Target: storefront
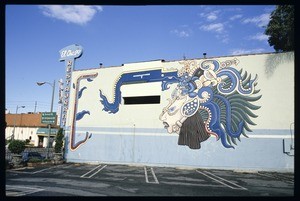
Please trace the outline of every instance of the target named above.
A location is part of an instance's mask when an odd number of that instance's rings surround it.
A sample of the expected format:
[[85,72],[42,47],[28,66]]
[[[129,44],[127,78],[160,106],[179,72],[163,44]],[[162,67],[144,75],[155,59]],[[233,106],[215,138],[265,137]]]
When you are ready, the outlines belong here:
[[[41,147],[47,147],[48,142],[48,138],[49,130],[48,128],[38,128],[36,134],[38,137],[38,145],[36,146]],[[51,128],[49,144],[50,149],[51,148],[53,144],[55,137],[58,131],[59,130],[55,128]]]

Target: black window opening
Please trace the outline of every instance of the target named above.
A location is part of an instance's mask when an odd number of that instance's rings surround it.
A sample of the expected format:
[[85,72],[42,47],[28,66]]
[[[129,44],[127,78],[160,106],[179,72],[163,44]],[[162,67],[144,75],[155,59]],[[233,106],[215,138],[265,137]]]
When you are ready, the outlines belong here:
[[137,96],[135,97],[123,97],[124,101],[124,105],[139,104],[160,104],[160,96]]

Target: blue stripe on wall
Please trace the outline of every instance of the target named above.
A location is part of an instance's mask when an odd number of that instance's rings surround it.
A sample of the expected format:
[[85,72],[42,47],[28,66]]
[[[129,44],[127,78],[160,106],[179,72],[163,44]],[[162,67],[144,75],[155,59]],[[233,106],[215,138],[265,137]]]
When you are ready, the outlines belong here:
[[[226,149],[215,139],[211,137],[201,145],[201,149],[197,150],[192,150],[185,146],[177,145],[178,137],[174,135],[169,136],[166,132],[166,137],[156,137],[155,134],[151,135],[125,135],[111,134],[107,133],[102,135],[95,135],[76,151],[67,150],[66,157],[68,162],[124,163],[135,164],[148,164],[178,166],[182,166],[229,169],[251,169],[260,170],[283,171],[293,171],[293,162],[294,158],[283,153],[283,145],[282,138],[273,138],[269,139],[263,138],[244,138],[237,142],[235,149]],[[113,129],[105,128],[108,130],[112,130],[116,131],[118,129]],[[96,129],[103,131],[100,127]],[[282,134],[280,130],[277,134]],[[264,130],[259,130],[263,132]]]
[[[94,132],[122,132],[148,133],[154,133],[152,134],[159,133],[164,133],[168,134],[165,128],[148,128],[120,127],[76,127],[76,131],[81,132],[87,132],[85,131]],[[246,132],[247,136],[249,134],[254,135],[258,135],[262,134],[266,135],[290,135],[291,133],[294,134],[294,130],[286,129],[253,129],[253,132]]]

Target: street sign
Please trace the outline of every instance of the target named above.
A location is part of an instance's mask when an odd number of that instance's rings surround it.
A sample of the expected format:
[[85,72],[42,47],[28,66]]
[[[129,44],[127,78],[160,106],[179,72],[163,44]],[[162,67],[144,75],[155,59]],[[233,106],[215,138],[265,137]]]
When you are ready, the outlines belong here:
[[43,124],[55,124],[56,116],[56,112],[44,112],[42,113],[41,122]]

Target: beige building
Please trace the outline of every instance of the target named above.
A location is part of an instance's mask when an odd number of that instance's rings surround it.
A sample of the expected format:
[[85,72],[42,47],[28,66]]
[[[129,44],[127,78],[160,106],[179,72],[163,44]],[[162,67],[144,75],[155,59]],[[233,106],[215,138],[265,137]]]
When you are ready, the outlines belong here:
[[[32,146],[39,147],[46,147],[48,142],[48,136],[49,130],[47,125],[41,123],[41,119],[42,113],[36,113],[32,114],[5,114],[6,127],[5,132],[5,139],[11,139],[13,135],[15,140],[16,139],[23,140],[29,139]],[[51,129],[50,140],[50,148],[51,146],[54,138],[58,130],[58,127],[55,122],[55,125],[52,125]]]

